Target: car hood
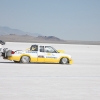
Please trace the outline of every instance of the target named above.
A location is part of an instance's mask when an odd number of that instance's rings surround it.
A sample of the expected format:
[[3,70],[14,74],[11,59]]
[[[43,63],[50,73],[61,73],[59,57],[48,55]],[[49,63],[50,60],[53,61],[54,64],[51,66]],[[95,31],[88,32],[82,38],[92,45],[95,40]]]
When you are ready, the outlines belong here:
[[56,50],[60,53],[65,53],[65,51],[63,50]]
[[69,57],[67,58],[72,58],[71,55],[64,53],[60,53],[60,56]]

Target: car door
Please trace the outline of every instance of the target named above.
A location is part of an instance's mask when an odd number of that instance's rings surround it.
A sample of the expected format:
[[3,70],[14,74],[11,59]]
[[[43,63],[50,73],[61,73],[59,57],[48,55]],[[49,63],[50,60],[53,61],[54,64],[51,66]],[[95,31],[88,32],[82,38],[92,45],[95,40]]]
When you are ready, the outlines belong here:
[[29,55],[30,55],[31,59],[31,62],[37,62],[38,54],[38,45],[33,45],[29,48],[31,49],[25,52]]
[[45,62],[50,63],[58,63],[59,61],[60,54],[59,56],[59,54],[53,47],[49,46],[45,46]]
[[44,46],[39,46],[38,51],[38,55],[37,62],[45,62],[45,57]]

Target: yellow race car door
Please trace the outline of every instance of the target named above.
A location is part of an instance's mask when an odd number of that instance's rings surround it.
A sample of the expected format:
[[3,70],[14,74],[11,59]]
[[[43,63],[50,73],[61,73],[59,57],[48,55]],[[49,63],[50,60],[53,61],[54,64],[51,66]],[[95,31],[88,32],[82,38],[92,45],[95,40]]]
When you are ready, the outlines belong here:
[[37,62],[38,58],[38,45],[32,45],[28,51],[25,52],[29,55],[30,55],[31,58],[31,62]]
[[44,62],[45,60],[45,55],[44,50],[44,46],[39,46],[38,53],[37,63],[38,62]]
[[59,54],[53,47],[49,46],[45,46],[45,62],[48,63],[58,63],[59,61],[60,55]]

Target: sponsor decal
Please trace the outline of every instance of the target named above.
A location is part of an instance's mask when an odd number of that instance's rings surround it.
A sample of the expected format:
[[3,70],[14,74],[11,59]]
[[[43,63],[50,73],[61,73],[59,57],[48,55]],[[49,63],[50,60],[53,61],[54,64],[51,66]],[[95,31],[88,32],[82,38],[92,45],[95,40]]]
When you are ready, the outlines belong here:
[[37,51],[26,51],[26,53],[37,53]]
[[42,55],[38,55],[38,58],[44,58],[44,56]]
[[16,50],[15,53],[18,54],[23,54],[25,52],[21,50]]
[[49,54],[51,53],[47,54],[46,58],[58,58],[54,56],[56,55],[54,54]]
[[55,56],[53,53],[52,56]]
[[49,56],[52,54],[48,53],[46,54]]
[[58,58],[56,57],[50,56],[46,56],[46,58]]

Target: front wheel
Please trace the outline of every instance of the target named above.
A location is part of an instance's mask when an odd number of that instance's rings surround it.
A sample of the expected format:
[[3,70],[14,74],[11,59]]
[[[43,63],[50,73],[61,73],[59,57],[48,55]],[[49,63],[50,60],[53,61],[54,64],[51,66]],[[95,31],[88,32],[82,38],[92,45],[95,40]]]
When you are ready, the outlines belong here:
[[30,58],[27,56],[22,56],[21,60],[19,61],[22,63],[29,63],[30,62]]
[[19,63],[19,61],[14,61],[14,63]]
[[61,64],[68,64],[68,59],[66,58],[62,58],[60,61]]

